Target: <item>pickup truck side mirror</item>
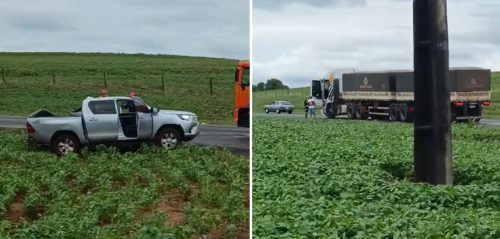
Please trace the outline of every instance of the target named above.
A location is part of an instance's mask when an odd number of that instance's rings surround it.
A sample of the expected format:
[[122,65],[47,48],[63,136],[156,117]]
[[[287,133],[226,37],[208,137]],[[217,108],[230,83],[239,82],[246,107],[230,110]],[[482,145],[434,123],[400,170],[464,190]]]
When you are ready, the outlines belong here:
[[152,112],[156,114],[157,113],[159,112],[159,109],[155,107],[153,107],[152,110]]

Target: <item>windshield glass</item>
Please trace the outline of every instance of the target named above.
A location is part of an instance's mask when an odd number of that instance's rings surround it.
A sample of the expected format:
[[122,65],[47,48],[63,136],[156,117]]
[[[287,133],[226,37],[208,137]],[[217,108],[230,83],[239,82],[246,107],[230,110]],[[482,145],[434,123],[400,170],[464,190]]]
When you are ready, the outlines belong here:
[[137,98],[134,98],[134,104],[137,112],[145,113],[149,113],[150,111],[150,109],[144,102]]
[[151,107],[147,104],[145,102],[142,98],[138,97],[134,97],[134,99],[137,99],[143,103],[141,104],[143,104],[149,109],[151,109]]
[[242,85],[244,86],[248,86],[249,84],[249,80],[250,78],[249,73],[250,75],[249,70],[250,69],[245,69],[243,70],[242,81]]

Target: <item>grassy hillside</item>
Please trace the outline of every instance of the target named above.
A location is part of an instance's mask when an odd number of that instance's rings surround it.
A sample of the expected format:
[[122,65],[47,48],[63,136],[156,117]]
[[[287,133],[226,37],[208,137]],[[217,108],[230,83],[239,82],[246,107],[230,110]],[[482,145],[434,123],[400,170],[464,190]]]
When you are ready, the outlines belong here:
[[[263,106],[273,101],[278,100],[287,100],[293,103],[296,109],[295,113],[299,113],[302,114],[302,109],[303,101],[305,97],[309,96],[310,92],[310,87],[303,87],[301,88],[296,88],[288,90],[274,90],[262,92],[253,92],[253,104],[252,108],[254,113],[264,113]],[[484,118],[500,118],[500,72],[495,72],[492,74],[491,95],[491,106],[485,108],[484,113]]]
[[[232,116],[234,97],[234,70],[237,64],[238,60],[219,59],[195,57],[117,54],[39,53],[0,53],[0,115],[20,115],[25,116],[42,107],[58,114],[65,114],[74,108],[79,107],[82,100],[87,96],[97,96],[100,88],[104,86],[104,71],[108,76],[107,84],[111,95],[126,95],[129,91],[133,90],[149,104],[159,108],[191,111],[198,114],[201,122],[232,124]],[[165,73],[165,91],[161,90],[161,73]],[[6,84],[2,81],[1,68],[5,69]],[[213,81],[213,95],[210,94],[210,77]],[[55,75],[55,84],[53,84],[53,71]]]
[[495,72],[492,74],[491,95],[491,102],[492,102],[491,106],[487,107],[484,112],[485,116],[485,118],[500,118],[500,72]]

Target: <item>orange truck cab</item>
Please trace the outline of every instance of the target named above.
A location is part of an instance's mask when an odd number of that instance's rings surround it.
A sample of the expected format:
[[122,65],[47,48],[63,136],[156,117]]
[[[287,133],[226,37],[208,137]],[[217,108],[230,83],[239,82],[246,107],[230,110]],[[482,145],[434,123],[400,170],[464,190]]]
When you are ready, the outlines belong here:
[[250,105],[250,70],[250,61],[243,61],[239,63],[235,72],[235,97],[234,118],[235,124],[239,127],[249,127],[250,119],[249,115]]

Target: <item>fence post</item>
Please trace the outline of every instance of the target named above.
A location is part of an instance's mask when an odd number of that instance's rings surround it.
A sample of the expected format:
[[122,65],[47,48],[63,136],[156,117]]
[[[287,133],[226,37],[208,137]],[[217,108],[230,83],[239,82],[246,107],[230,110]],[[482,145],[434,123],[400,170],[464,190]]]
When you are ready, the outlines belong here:
[[212,79],[210,76],[210,94],[213,95],[213,86]]
[[4,83],[6,83],[5,72],[4,68],[2,68],[2,78]]
[[107,74],[108,73],[104,72],[104,86],[107,87]]
[[52,75],[52,82],[54,86],[56,83],[55,74],[53,70]]
[[162,71],[161,83],[161,87],[162,91],[165,91],[164,80],[164,74]]

